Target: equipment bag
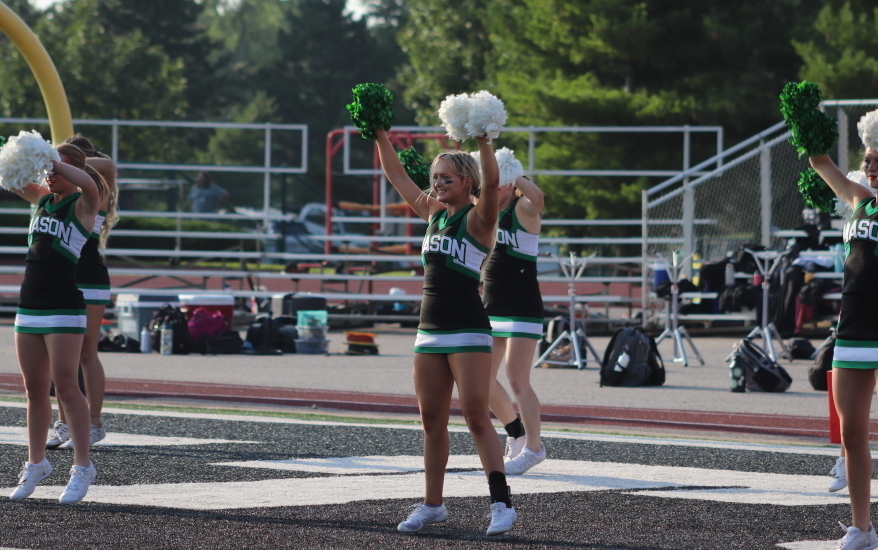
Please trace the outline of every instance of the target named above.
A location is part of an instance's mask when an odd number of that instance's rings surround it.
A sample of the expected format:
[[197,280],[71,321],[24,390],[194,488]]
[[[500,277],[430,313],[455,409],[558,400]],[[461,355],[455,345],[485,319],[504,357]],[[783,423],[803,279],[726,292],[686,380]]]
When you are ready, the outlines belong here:
[[[538,345],[538,355],[542,356],[552,343],[565,331],[571,333],[569,326],[569,318],[565,316],[557,316],[547,321],[544,326],[544,331]],[[565,344],[557,346],[552,352],[548,358],[551,361],[564,362],[570,361],[574,352],[572,345],[572,340],[568,339]],[[571,337],[578,337],[578,342],[581,353],[584,354],[586,349],[585,342],[580,333],[576,330]],[[546,363],[539,365],[544,368],[564,366]],[[580,322],[576,321],[577,329],[581,327]],[[576,367],[572,363],[569,367]]]
[[233,330],[224,330],[213,336],[205,336],[205,354],[233,354],[242,353],[244,342],[239,333]]
[[832,334],[817,351],[814,363],[809,369],[808,373],[808,377],[813,389],[819,391],[827,391],[828,389],[826,373],[832,369],[832,364],[836,339]]
[[161,348],[161,331],[164,326],[171,328],[173,336],[173,354],[186,354],[191,353],[194,349],[194,345],[191,339],[186,318],[180,308],[167,304],[157,312],[148,325],[148,329],[150,333],[150,338],[153,350],[158,352]]
[[730,367],[732,378],[730,389],[734,392],[741,392],[748,388],[752,391],[771,392],[782,392],[788,389],[792,383],[792,379],[784,368],[771,359],[765,351],[750,340],[746,338],[735,344],[731,357]]
[[646,334],[641,326],[620,328],[612,337],[605,351],[600,370],[600,386],[624,386],[629,387],[662,385],[665,381],[665,369],[654,339],[650,335]]
[[187,324],[190,336],[195,346],[195,350],[202,353],[206,353],[207,340],[230,328],[228,321],[224,315],[218,311],[210,312],[204,308],[200,307],[195,309]]

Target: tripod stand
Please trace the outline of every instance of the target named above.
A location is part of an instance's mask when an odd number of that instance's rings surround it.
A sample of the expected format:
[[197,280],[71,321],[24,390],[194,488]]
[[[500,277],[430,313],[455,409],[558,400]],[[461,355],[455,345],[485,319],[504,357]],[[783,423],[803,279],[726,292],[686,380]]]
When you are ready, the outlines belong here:
[[691,349],[702,365],[706,364],[684,327],[680,326],[678,314],[679,302],[679,282],[681,269],[692,256],[692,253],[679,262],[678,252],[673,252],[671,264],[660,254],[656,254],[667,269],[669,280],[671,284],[671,296],[668,302],[668,312],[665,330],[655,339],[657,345],[666,337],[672,338],[673,346],[674,362],[680,362],[688,368],[688,359],[683,340],[688,343]]
[[754,251],[746,248],[745,251],[749,252],[753,257],[759,272],[762,276],[762,310],[761,326],[757,326],[747,335],[746,339],[751,339],[757,336],[761,336],[763,340],[763,347],[773,361],[777,361],[777,354],[774,348],[775,340],[781,348],[781,357],[791,359],[790,351],[782,339],[773,322],[768,321],[770,278],[780,265],[781,260],[791,251]]
[[[585,351],[581,346],[583,345],[591,352],[595,362],[600,364],[601,360],[586,336],[583,323],[576,322],[576,312],[575,307],[576,303],[575,282],[584,272],[588,259],[592,256],[578,258],[571,252],[569,261],[552,255],[558,261],[563,273],[568,280],[569,314],[569,323],[567,328],[555,339],[541,356],[534,362],[533,367],[537,367],[541,364],[546,363],[551,365],[574,366],[581,370],[586,368],[585,364],[589,360]],[[548,358],[553,351],[565,341],[569,342],[571,353],[566,360],[553,360]]]

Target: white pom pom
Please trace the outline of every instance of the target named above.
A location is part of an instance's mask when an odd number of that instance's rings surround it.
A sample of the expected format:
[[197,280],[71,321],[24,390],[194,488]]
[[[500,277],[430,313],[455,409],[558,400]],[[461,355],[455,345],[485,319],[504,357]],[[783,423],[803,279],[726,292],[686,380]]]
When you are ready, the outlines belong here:
[[505,147],[496,151],[495,154],[499,169],[499,185],[513,185],[517,178],[524,175],[523,167],[519,161],[514,156],[512,150]]
[[0,185],[9,190],[20,189],[31,183],[40,182],[52,169],[52,161],[60,161],[60,156],[57,150],[36,131],[27,132],[22,130],[18,136],[12,136],[0,150]]
[[857,124],[857,128],[859,136],[864,146],[878,151],[878,110],[874,110],[867,113],[861,118]]
[[507,115],[502,101],[489,92],[483,90],[470,95],[470,107],[465,127],[468,135],[472,137],[487,137],[489,142],[498,137],[507,119]]
[[465,127],[470,107],[470,99],[467,94],[461,94],[459,95],[448,95],[441,103],[438,112],[439,117],[449,137],[459,142],[463,141],[469,137]]
[[[870,187],[868,180],[864,172],[860,171],[852,171],[847,174],[847,179],[859,184],[868,189],[874,196],[875,190]],[[847,203],[837,198],[835,199],[835,213],[840,217],[845,219],[849,218],[853,211]]]

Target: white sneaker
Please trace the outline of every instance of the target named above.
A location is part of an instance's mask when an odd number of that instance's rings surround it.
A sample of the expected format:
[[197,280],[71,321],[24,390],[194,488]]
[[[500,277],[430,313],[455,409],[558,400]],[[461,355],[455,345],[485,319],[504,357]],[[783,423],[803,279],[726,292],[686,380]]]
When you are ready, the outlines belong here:
[[835,492],[847,487],[845,457],[839,457],[836,462],[835,466],[829,471],[833,478],[828,489],[829,492]]
[[68,426],[65,422],[59,420],[54,422],[54,424],[49,433],[49,438],[46,443],[46,449],[55,449],[70,439],[70,434]]
[[524,447],[520,454],[513,459],[505,461],[504,466],[506,475],[519,475],[523,474],[533,467],[542,462],[546,459],[546,448],[544,443],[539,454],[533,452],[528,447]]
[[854,526],[846,527],[839,521],[839,525],[848,532],[840,541],[837,550],[873,550],[878,548],[878,536],[871,524],[868,532],[863,532]]
[[71,504],[79,502],[85,497],[90,485],[95,478],[97,473],[93,463],[88,468],[74,465],[70,471],[70,479],[64,491],[58,500],[62,504]]
[[424,502],[409,507],[414,509],[404,522],[399,523],[397,530],[401,532],[412,533],[419,531],[425,526],[432,523],[438,523],[447,520],[448,516],[447,508],[444,503],[437,507],[427,506]]
[[[104,426],[98,427],[91,425],[90,432],[90,445],[102,440],[106,437],[106,432]],[[60,448],[67,449],[74,449],[74,444],[72,438],[69,438],[64,444],[60,446]]]
[[501,502],[495,502],[490,507],[490,513],[487,517],[492,518],[486,533],[490,536],[504,533],[510,531],[517,519],[517,514],[514,508],[507,508],[506,504]]
[[507,435],[507,438],[504,456],[507,461],[514,458],[520,454],[525,445],[526,440],[526,436],[523,436],[516,438]]
[[34,464],[26,461],[21,472],[18,485],[14,491],[10,494],[10,499],[15,500],[23,499],[31,495],[39,482],[49,476],[54,469],[45,457],[40,463]]

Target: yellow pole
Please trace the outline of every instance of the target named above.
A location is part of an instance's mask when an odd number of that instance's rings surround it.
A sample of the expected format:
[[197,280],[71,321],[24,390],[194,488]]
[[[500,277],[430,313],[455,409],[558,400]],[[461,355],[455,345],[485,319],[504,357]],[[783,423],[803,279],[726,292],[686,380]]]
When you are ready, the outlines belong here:
[[47,109],[52,141],[57,144],[74,135],[71,113],[63,85],[56,69],[50,57],[37,37],[18,15],[9,8],[4,2],[0,1],[0,29],[16,46],[28,64],[38,83]]

